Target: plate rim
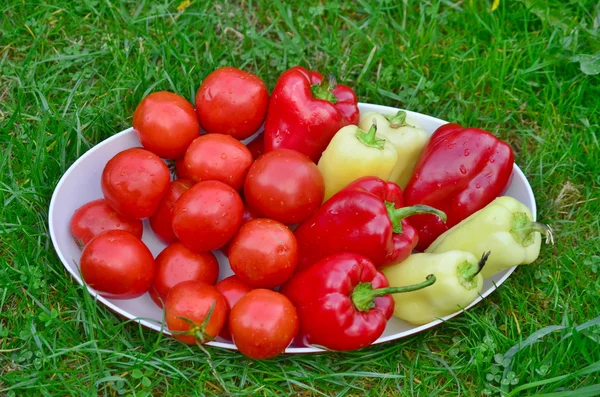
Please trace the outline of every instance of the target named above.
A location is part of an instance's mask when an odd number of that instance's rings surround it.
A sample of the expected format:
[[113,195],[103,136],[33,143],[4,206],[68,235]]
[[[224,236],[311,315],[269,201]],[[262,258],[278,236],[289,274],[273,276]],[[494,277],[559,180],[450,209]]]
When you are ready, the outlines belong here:
[[[67,260],[58,246],[55,229],[54,214],[57,192],[73,170],[90,154],[102,146],[120,138],[121,136],[132,133],[134,127],[129,127],[97,143],[76,159],[63,174],[54,188],[48,209],[48,221],[49,231],[54,251],[68,272],[80,285],[85,287],[90,295],[112,311],[130,320],[155,331],[161,332],[165,335],[171,335],[164,323],[134,316],[100,295],[84,283],[79,273],[69,266]],[[506,274],[493,284],[493,286],[481,294],[467,307],[452,314],[406,331],[378,338],[371,346],[409,337],[439,325],[463,313],[479,303],[502,285],[515,270],[517,266],[506,269]],[[358,106],[361,113],[373,110],[385,114],[392,114],[400,110],[405,111],[408,115],[428,119],[434,123],[443,125],[450,122],[432,116],[400,108],[362,102],[358,102]],[[535,195],[529,181],[519,166],[514,162],[513,171],[525,180],[527,193],[532,199],[532,210],[533,220],[537,220],[537,207]],[[301,347],[288,346],[284,352],[286,354],[326,353],[331,351],[313,346]],[[238,350],[234,344],[220,341],[209,341],[206,345],[234,351]]]

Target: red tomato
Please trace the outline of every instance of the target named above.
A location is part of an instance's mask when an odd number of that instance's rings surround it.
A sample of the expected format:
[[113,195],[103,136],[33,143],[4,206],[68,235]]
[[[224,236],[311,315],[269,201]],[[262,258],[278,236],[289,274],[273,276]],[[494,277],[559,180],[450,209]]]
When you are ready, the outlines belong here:
[[284,352],[297,334],[299,326],[298,318],[296,309],[288,298],[277,292],[265,289],[257,289],[247,293],[234,305],[229,316],[229,328],[236,346],[244,355],[254,359],[266,359],[274,357]]
[[179,283],[184,281],[193,280],[202,281],[212,285],[216,283],[219,273],[219,265],[215,255],[211,252],[204,252],[200,253],[189,250],[179,241],[168,246],[156,257],[157,271],[152,286],[149,291],[151,297],[158,306],[162,307],[162,301],[165,300],[170,289]]
[[[221,280],[215,286],[226,299],[228,310],[231,311],[232,307],[238,302],[240,298],[252,290],[253,289],[234,275]],[[226,339],[231,340],[231,334],[229,331],[227,321],[218,335]]]
[[78,246],[82,249],[92,238],[101,233],[108,230],[122,230],[129,231],[141,240],[143,232],[143,225],[140,220],[130,219],[120,215],[108,205],[104,199],[99,199],[87,203],[77,209],[72,216],[70,223],[70,231]]
[[[168,294],[164,304],[165,318],[169,330],[173,333],[173,337],[187,344],[205,343],[215,338],[221,330],[227,319],[227,303],[222,294],[213,286],[201,281],[192,280],[180,283],[173,287]],[[213,308],[212,314],[208,316],[211,307]]]
[[180,197],[175,204],[172,224],[174,233],[185,246],[192,250],[202,252],[218,249],[228,242],[238,230],[242,220],[243,210],[243,203],[241,197],[233,188],[219,181],[203,181],[193,186]]
[[184,157],[180,157],[182,158],[178,158],[175,162],[176,175],[178,179],[186,179],[191,180],[191,177],[188,172],[184,164]]
[[[255,219],[258,217],[246,206],[248,205],[244,205],[244,209],[242,217],[242,221],[240,227],[245,224],[251,220]],[[226,256],[228,256],[229,248],[232,240],[230,240],[224,245],[220,248],[220,251]]]
[[95,236],[85,247],[80,258],[80,268],[84,281],[102,296],[112,299],[132,299],[142,295],[148,291],[153,281],[156,271],[156,265],[151,252],[141,240],[128,231],[118,230],[110,230]]
[[264,146],[264,133],[261,132],[261,133],[249,143],[246,145],[252,155],[253,159],[255,160],[259,158],[264,152],[265,151]]
[[152,229],[157,237],[166,244],[170,244],[178,240],[174,233],[172,227],[173,211],[175,203],[180,196],[186,191],[193,186],[193,182],[185,179],[178,179],[171,182],[168,191],[163,197],[157,211],[150,217],[149,222]]
[[141,148],[131,148],[120,152],[108,161],[102,173],[101,185],[103,193],[107,203],[120,214],[135,219],[142,219],[152,216],[157,210],[163,196],[168,191],[170,180],[170,173],[166,164],[156,154]]
[[217,134],[208,134],[195,139],[189,147],[184,157],[184,165],[187,173],[194,182],[198,182],[206,180],[217,180],[227,184],[237,190],[241,189],[248,170],[253,161],[251,153],[246,146],[239,141],[229,135]]
[[230,135],[239,140],[246,139],[257,131],[265,120],[269,96],[268,91],[263,81],[257,75],[232,67],[223,67],[212,72],[203,81],[196,95],[195,102],[198,115],[202,128],[209,133],[218,133]]
[[235,274],[244,282],[255,288],[273,288],[282,284],[290,278],[296,267],[298,259],[298,246],[293,232],[286,225],[270,219],[254,219],[242,226],[232,241],[229,250],[229,259],[231,267]]
[[259,216],[276,220],[285,224],[292,224],[299,223],[308,218],[322,203],[324,196],[324,180],[317,166],[306,156],[296,151],[285,149],[279,149],[264,154],[252,164],[245,181],[244,194],[248,206]]
[[133,116],[133,127],[140,142],[146,149],[165,159],[175,159],[183,156],[187,148],[193,140],[199,136],[200,128],[196,113],[191,103],[182,97],[172,92],[162,91],[149,94],[138,105]]

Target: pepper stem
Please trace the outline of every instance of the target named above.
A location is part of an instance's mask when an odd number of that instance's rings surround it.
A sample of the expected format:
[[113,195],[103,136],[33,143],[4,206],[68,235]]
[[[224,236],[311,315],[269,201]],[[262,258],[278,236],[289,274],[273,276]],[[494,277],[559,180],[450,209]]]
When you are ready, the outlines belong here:
[[410,292],[422,289],[435,283],[436,279],[435,275],[431,274],[426,277],[426,280],[421,283],[407,286],[382,288],[373,290],[371,282],[362,282],[356,285],[351,295],[351,299],[355,307],[362,312],[366,312],[376,307],[374,299],[381,296],[392,294]]
[[554,244],[553,232],[551,226],[537,222],[530,221],[529,217],[524,212],[518,212],[513,215],[513,221],[511,231],[511,233],[517,242],[523,246],[531,245],[534,241],[533,236],[534,232],[538,232],[546,238],[546,243]]
[[311,86],[311,90],[314,96],[319,99],[328,101],[334,104],[338,102],[337,98],[332,92],[337,86],[337,82],[335,76],[329,74],[323,78],[320,84],[316,84]]
[[390,125],[390,127],[396,129],[404,126],[408,126],[408,123],[406,123],[406,119],[407,115],[405,111],[399,110],[396,115],[384,115],[385,118],[389,121]]
[[356,136],[359,141],[365,145],[369,147],[375,148],[381,150],[383,150],[385,143],[385,139],[378,138],[376,135],[377,127],[375,119],[373,119],[373,123],[370,128],[368,132],[365,133],[364,131],[357,127],[357,131]]
[[491,254],[491,250],[483,253],[481,258],[478,263],[476,268],[471,267],[466,271],[462,274],[464,280],[470,283],[482,270],[488,259],[490,254]]
[[407,217],[419,214],[430,214],[438,216],[438,218],[444,222],[446,222],[447,218],[446,214],[442,211],[432,207],[425,205],[417,205],[409,207],[395,208],[394,203],[390,202],[385,202],[388,214],[393,226],[393,231],[396,235],[402,233],[402,220]]

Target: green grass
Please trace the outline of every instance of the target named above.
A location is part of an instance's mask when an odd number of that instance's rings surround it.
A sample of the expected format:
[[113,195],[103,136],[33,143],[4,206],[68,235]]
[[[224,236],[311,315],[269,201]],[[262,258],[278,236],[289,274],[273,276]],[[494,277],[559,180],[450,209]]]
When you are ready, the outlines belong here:
[[[600,5],[594,0],[500,1],[500,7],[491,13],[491,1],[389,1],[361,0],[356,3],[334,0],[291,6],[281,0],[229,1],[220,2],[195,0],[183,13],[176,10],[180,2],[86,0],[6,1],[0,6],[0,370],[0,396],[151,395],[357,395],[450,396],[503,395],[600,396],[599,272],[600,268],[600,175],[600,75],[589,75],[590,56],[600,52]],[[340,82],[354,86],[361,101],[405,108],[492,131],[510,143],[535,192],[541,221],[554,225],[557,245],[544,247],[536,266],[521,267],[502,287],[470,312],[414,337],[345,354],[285,356],[262,362],[251,361],[237,353],[208,348],[210,356],[126,321],[97,304],[70,278],[55,254],[48,235],[47,210],[54,187],[68,166],[95,144],[130,125],[134,107],[145,94],[160,89],[173,90],[191,99],[203,78],[218,66],[233,65],[259,74],[272,89],[279,73],[296,64],[334,73]]]

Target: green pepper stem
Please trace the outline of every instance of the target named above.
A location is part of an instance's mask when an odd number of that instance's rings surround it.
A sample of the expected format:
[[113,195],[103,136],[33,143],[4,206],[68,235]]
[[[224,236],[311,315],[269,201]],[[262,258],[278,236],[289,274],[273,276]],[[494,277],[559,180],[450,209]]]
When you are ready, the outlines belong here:
[[444,222],[446,222],[447,218],[446,214],[442,211],[432,207],[425,205],[417,205],[409,207],[395,208],[394,203],[390,202],[386,202],[386,207],[391,221],[393,226],[393,232],[397,234],[402,233],[402,220],[408,217],[419,214],[430,214],[438,216],[438,218]]
[[373,289],[371,282],[362,282],[356,285],[351,295],[352,302],[357,309],[362,312],[366,312],[376,307],[374,300],[375,298],[390,294],[403,293],[419,290],[429,286],[435,283],[436,279],[435,275],[431,274],[426,277],[426,280],[420,283],[408,286]]
[[314,96],[319,99],[328,101],[334,104],[338,102],[337,98],[332,92],[337,86],[337,82],[335,76],[331,75],[325,76],[320,84],[316,84],[311,86],[311,90]]
[[482,270],[486,263],[492,251],[488,251],[483,253],[481,258],[478,263],[476,268],[471,268],[462,274],[465,280],[466,281],[470,283]]
[[518,226],[513,227],[511,231],[513,235],[517,236],[517,240],[524,245],[528,245],[533,242],[532,235],[534,232],[538,232],[546,238],[546,243],[554,244],[554,240],[552,228],[548,225],[541,223],[528,221],[530,222],[522,223],[518,224]]
[[369,131],[365,133],[364,131],[357,127],[357,131],[356,136],[358,140],[366,146],[382,150],[384,149],[385,139],[378,138],[376,134],[377,130],[377,125],[374,119]]
[[385,118],[389,121],[390,125],[390,127],[396,129],[404,126],[408,126],[408,123],[406,123],[406,119],[407,115],[405,111],[399,110],[396,115],[384,115]]

